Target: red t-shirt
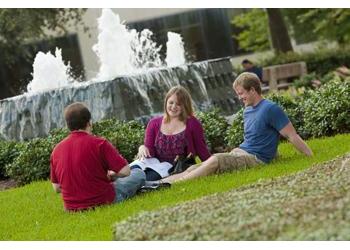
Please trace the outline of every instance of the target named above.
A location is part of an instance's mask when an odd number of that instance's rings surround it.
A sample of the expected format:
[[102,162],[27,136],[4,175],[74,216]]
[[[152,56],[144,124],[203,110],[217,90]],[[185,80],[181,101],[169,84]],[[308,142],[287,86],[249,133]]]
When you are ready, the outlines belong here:
[[73,131],[70,135],[58,144],[54,149],[51,155],[51,169],[50,178],[52,183],[56,183],[60,185],[65,208],[69,210],[78,210],[87,208],[102,204],[112,203],[115,198],[115,191],[113,185],[107,178],[107,170],[112,170],[117,173],[129,163],[118,153],[116,148],[109,142],[105,139],[92,135],[82,131]]

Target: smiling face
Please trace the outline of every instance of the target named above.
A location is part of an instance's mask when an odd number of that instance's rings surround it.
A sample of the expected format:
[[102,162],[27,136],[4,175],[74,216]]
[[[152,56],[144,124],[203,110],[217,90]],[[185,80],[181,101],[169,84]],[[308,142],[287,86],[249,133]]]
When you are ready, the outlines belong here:
[[182,105],[178,102],[178,98],[176,94],[172,94],[167,100],[166,107],[167,114],[172,118],[179,117],[181,114],[183,109]]
[[254,88],[252,88],[249,90],[244,89],[242,86],[238,85],[234,88],[234,89],[238,96],[240,100],[244,103],[245,107],[249,106],[253,106],[255,103],[257,99],[257,94]]

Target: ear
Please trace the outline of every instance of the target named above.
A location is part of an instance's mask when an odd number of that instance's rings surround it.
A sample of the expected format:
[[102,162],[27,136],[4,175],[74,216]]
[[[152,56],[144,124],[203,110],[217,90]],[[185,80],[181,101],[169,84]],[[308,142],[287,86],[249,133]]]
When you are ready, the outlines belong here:
[[88,123],[87,121],[86,128],[87,128],[91,127],[92,129],[92,123],[91,119]]

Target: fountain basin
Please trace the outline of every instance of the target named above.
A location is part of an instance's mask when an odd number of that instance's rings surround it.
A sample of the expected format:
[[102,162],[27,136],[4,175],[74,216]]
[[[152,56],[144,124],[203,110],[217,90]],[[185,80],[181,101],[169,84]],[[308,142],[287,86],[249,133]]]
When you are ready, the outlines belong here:
[[0,101],[0,138],[7,140],[25,140],[37,137],[44,137],[48,135],[49,131],[55,128],[60,128],[65,126],[63,114],[64,107],[74,102],[85,102],[91,112],[93,121],[110,118],[117,118],[121,120],[131,120],[154,115],[163,111],[163,99],[167,91],[173,86],[180,84],[190,91],[196,109],[203,111],[215,106],[220,108],[226,116],[236,112],[240,107],[239,102],[232,89],[232,83],[236,76],[234,72],[229,58],[221,58],[170,68],[161,68],[149,70],[145,73],[118,77],[110,81],[80,84],[76,86],[64,87],[34,94],[26,94],[6,99]]

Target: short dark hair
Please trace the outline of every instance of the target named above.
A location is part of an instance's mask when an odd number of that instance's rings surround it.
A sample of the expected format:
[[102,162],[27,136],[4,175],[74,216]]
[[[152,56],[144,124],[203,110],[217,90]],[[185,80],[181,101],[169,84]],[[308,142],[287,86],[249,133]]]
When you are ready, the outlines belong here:
[[252,89],[253,88],[259,94],[263,93],[262,92],[261,86],[261,82],[257,75],[253,73],[249,72],[245,72],[243,73],[242,73],[237,77],[233,83],[233,88],[237,88],[235,87],[239,86],[243,87],[246,90],[248,91]]
[[71,104],[66,107],[64,112],[64,116],[67,124],[68,129],[71,131],[75,130],[84,129],[86,128],[87,124],[91,119],[91,114],[85,104],[80,102],[76,102],[76,103]]
[[244,59],[241,64],[253,64],[250,60],[246,59]]

